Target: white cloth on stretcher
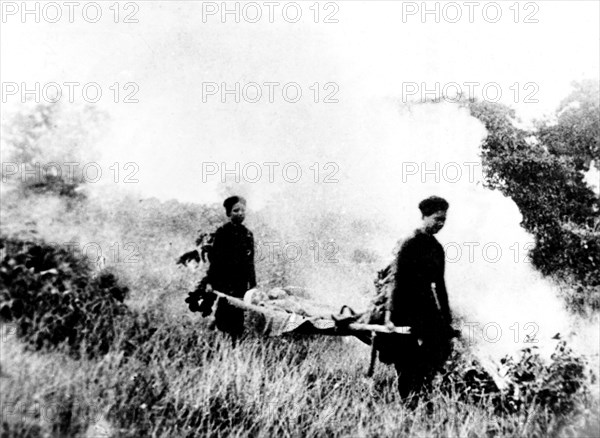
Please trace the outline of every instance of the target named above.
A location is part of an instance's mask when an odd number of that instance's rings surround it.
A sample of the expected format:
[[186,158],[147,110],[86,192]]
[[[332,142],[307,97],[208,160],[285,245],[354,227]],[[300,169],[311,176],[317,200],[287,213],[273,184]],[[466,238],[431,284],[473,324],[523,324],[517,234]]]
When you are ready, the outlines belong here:
[[309,295],[305,289],[292,287],[286,288],[276,288],[266,291],[255,289],[249,290],[244,297],[244,302],[251,305],[263,307],[265,311],[261,313],[264,318],[264,328],[260,331],[269,336],[278,336],[300,330],[314,332],[334,330],[336,325],[331,315],[336,314],[338,310],[312,302]]

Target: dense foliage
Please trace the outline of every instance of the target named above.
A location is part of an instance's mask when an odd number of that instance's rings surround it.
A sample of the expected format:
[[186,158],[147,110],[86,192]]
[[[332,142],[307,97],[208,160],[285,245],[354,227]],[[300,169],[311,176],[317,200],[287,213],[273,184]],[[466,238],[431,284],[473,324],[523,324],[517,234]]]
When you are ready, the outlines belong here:
[[485,125],[488,134],[482,145],[482,159],[489,187],[500,190],[515,201],[523,216],[522,226],[535,237],[536,245],[531,255],[534,264],[542,273],[568,280],[579,293],[571,298],[571,304],[580,310],[588,306],[594,309],[600,308],[600,201],[584,180],[583,170],[589,169],[592,158],[599,162],[597,134],[600,114],[597,109],[597,97],[589,96],[580,106],[570,105],[583,92],[580,87],[561,107],[558,116],[558,124],[539,122],[536,130],[530,131],[517,127],[514,110],[499,104],[484,102],[468,102],[471,113]]
[[537,123],[538,135],[541,141],[553,155],[570,157],[577,170],[589,170],[592,160],[596,168],[600,170],[600,82],[591,79],[573,83],[573,92],[561,102],[556,112],[555,120],[544,120]]
[[542,359],[535,347],[521,350],[518,357],[507,356],[501,360],[501,374],[497,377],[504,383],[500,386],[477,360],[467,360],[468,353],[460,348],[454,351],[454,357],[448,362],[445,374],[441,377],[443,389],[458,393],[464,402],[477,403],[486,400],[490,401],[498,414],[526,412],[529,407],[536,404],[546,409],[558,418],[575,410],[582,410],[591,396],[587,384],[596,382],[596,377],[590,370],[585,360],[573,352],[564,341],[558,342],[549,362]]
[[5,255],[0,263],[0,314],[2,318],[15,324],[19,335],[35,348],[56,347],[65,343],[73,354],[78,354],[82,348],[88,355],[105,354],[116,338],[118,326],[117,319],[128,314],[127,307],[122,303],[129,289],[120,285],[114,275],[106,272],[93,277],[86,260],[77,257],[66,249],[47,245],[41,242],[23,241],[17,239],[1,238],[0,243]]

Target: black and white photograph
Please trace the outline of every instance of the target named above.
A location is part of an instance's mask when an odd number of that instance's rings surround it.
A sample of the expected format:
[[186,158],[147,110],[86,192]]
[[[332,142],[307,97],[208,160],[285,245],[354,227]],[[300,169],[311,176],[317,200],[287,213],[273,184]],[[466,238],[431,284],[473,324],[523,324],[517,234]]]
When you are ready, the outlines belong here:
[[403,1],[336,0],[256,1],[142,0],[0,1],[0,438],[342,437],[595,438],[600,436],[600,2],[595,0]]

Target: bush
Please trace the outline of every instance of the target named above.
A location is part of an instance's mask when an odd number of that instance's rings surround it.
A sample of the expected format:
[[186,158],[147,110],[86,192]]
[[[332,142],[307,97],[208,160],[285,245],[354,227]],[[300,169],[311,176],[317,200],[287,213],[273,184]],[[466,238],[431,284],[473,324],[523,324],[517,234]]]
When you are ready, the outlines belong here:
[[[543,126],[531,132],[516,127],[514,111],[502,105],[483,102],[467,102],[471,114],[482,122],[488,131],[488,135],[482,144],[482,160],[488,186],[512,198],[523,216],[522,226],[535,237],[536,245],[531,255],[534,266],[546,275],[553,275],[559,278],[570,278],[590,288],[600,287],[600,237],[596,229],[600,220],[600,202],[585,182],[581,170],[581,160],[575,160],[571,154],[560,154],[543,142],[549,141]],[[599,301],[596,297],[590,297],[590,306]],[[567,127],[562,127],[562,135],[568,137]]]
[[123,302],[128,294],[128,288],[121,285],[115,275],[107,271],[94,273],[85,259],[74,255],[65,249],[48,245],[37,241],[22,241],[18,239],[1,237],[0,246],[5,253],[0,265],[0,316],[3,321],[12,322],[16,327],[18,336],[34,349],[53,349],[65,346],[71,355],[78,357],[83,353],[90,358],[108,353],[111,349],[122,352],[127,356],[146,362],[152,357],[159,356],[184,364],[199,363],[202,355],[214,334],[204,334],[201,325],[189,320],[171,320],[158,309],[140,312],[129,309]]
[[3,320],[13,322],[17,329],[17,335],[25,339],[28,344],[36,349],[57,347],[66,344],[71,354],[78,356],[82,351],[89,356],[107,353],[116,338],[118,328],[117,320],[131,313],[123,303],[129,289],[120,285],[114,275],[109,272],[102,272],[94,276],[85,259],[76,257],[64,248],[56,248],[40,242],[22,240],[1,237],[0,246],[5,254],[0,265],[0,315]]
[[460,399],[466,403],[479,403],[483,400],[489,400],[495,408],[497,414],[525,413],[533,406],[541,407],[556,416],[561,417],[580,411],[591,402],[589,383],[594,383],[596,378],[583,358],[577,355],[567,346],[565,341],[559,341],[548,363],[541,358],[535,347],[521,350],[517,358],[507,356],[501,360],[503,374],[502,379],[507,385],[501,389],[478,361],[465,361],[463,353],[456,353],[448,364],[446,373],[442,379],[442,389],[449,392],[454,392],[460,395]]

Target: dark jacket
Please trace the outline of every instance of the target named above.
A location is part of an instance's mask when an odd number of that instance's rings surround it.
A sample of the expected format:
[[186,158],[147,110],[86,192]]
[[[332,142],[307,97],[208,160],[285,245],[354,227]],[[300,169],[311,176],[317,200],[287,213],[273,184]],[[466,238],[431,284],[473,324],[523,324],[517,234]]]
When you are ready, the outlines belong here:
[[254,261],[254,241],[252,232],[242,224],[235,224],[228,222],[216,230],[210,256],[210,265],[206,277],[207,281],[214,289],[231,295],[241,299],[246,291],[256,286],[256,281]]
[[443,248],[433,236],[417,230],[411,237],[404,241],[398,253],[396,263],[395,284],[390,301],[391,321],[397,326],[410,326],[414,335],[427,343],[435,340],[443,342],[450,337],[452,332],[451,325],[452,320],[444,278],[445,262],[445,256]]

